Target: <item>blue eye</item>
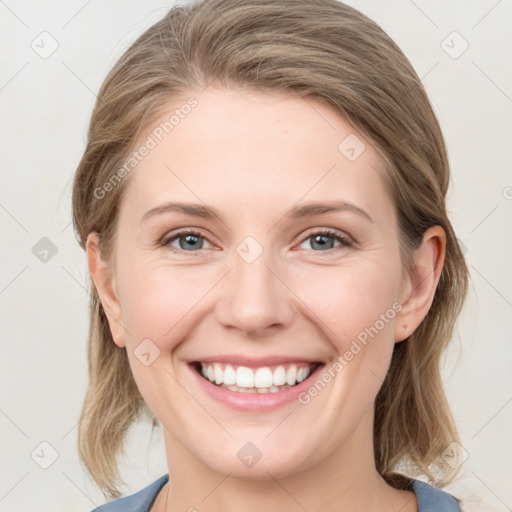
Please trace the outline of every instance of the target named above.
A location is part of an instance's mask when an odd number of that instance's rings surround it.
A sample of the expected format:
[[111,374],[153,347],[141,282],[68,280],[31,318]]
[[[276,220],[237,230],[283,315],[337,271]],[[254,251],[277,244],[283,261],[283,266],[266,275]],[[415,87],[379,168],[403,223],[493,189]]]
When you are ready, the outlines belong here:
[[[198,232],[193,230],[183,230],[160,242],[162,246],[171,248],[178,252],[196,252],[206,248],[205,243],[211,245],[209,241],[202,235]],[[338,249],[341,247],[352,247],[354,244],[351,239],[337,232],[328,230],[324,230],[311,233],[307,238],[303,239],[301,245],[311,240],[311,246],[313,251],[318,252],[325,252]],[[334,246],[337,241],[339,246]],[[178,245],[175,245],[176,241]]]
[[353,242],[349,238],[340,234],[336,232],[327,230],[328,231],[321,231],[310,234],[302,243],[304,243],[311,239],[311,245],[316,252],[323,252],[335,249],[334,245],[335,241],[339,241],[340,246],[347,247],[353,247]]
[[[194,252],[200,250],[204,248],[204,242],[207,239],[199,233],[195,231],[189,230],[185,230],[187,231],[182,231],[174,235],[163,242],[162,243],[163,246],[168,246],[188,252]],[[179,243],[179,248],[171,244],[176,241]]]

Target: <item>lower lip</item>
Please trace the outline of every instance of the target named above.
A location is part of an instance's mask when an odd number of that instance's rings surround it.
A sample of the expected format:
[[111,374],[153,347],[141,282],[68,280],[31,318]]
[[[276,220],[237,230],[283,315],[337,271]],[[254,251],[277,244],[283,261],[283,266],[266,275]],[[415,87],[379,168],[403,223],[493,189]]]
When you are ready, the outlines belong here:
[[214,384],[200,375],[193,366],[189,365],[191,370],[198,380],[201,387],[211,398],[221,403],[237,410],[244,411],[262,412],[271,411],[297,400],[299,395],[310,387],[312,381],[322,369],[325,365],[321,364],[302,382],[290,388],[284,389],[274,393],[247,393],[232,391]]

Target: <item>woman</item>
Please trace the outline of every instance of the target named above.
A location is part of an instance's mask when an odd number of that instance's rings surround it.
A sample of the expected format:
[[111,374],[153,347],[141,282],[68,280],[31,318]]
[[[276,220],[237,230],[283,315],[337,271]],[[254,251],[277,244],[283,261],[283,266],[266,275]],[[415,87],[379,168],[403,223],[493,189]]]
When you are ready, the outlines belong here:
[[89,351],[90,382],[82,412],[79,435],[81,459],[107,497],[119,498],[116,459],[129,426],[144,412],[162,425],[169,473],[136,494],[100,507],[103,511],[240,510],[460,511],[460,501],[441,489],[457,475],[460,441],[442,386],[438,362],[449,341],[466,292],[468,271],[444,206],[450,172],[442,133],[423,87],[407,58],[377,25],[356,10],[333,0],[210,0],[174,9],[145,32],[116,63],[100,90],[91,121],[87,147],[76,173],[73,191],[74,224],[80,244],[86,250],[92,282]]

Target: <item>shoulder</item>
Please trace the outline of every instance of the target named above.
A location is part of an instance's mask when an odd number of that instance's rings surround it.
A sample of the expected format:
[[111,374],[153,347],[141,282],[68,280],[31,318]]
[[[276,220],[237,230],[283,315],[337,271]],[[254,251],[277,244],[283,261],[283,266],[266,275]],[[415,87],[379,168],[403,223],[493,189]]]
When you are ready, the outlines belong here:
[[413,480],[413,488],[417,498],[418,504],[418,512],[460,512],[461,510],[458,502],[456,498],[450,494],[440,489],[434,487],[420,480]]
[[161,477],[143,489],[131,495],[121,498],[115,500],[95,508],[92,512],[149,512],[150,508],[159,492],[168,480],[168,474]]
[[[166,474],[136,493],[113,501],[96,508],[91,512],[148,512],[158,493],[168,480],[168,475]],[[460,512],[460,508],[456,499],[450,494],[444,491],[419,480],[413,480],[413,489],[416,495],[418,503],[418,512]]]

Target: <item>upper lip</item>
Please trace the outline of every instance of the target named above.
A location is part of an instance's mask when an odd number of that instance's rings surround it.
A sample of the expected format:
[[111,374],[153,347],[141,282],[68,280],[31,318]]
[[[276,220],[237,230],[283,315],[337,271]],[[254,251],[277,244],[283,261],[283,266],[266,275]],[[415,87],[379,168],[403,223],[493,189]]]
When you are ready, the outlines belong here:
[[192,363],[215,363],[215,362],[255,368],[283,364],[304,363],[311,364],[322,363],[318,359],[293,356],[284,356],[278,355],[259,357],[252,357],[245,355],[226,354],[222,355],[211,356],[199,357],[189,362]]

